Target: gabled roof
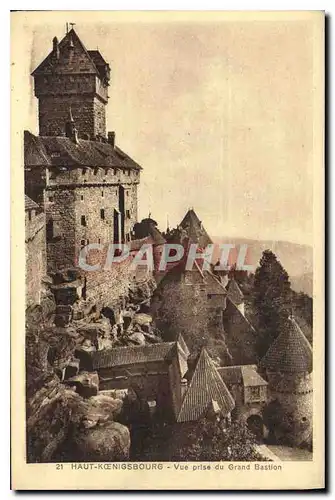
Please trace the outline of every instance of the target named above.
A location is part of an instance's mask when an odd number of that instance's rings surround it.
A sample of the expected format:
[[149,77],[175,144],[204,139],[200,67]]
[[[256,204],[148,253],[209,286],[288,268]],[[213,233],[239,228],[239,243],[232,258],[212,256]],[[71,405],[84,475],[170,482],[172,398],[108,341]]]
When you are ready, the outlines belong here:
[[313,358],[312,347],[296,322],[292,317],[290,317],[285,328],[272,344],[261,362],[261,366],[265,368],[269,371],[277,372],[296,373],[306,372],[310,373],[312,370],[312,362]]
[[179,225],[186,233],[192,243],[197,243],[200,248],[205,248],[207,245],[213,243],[206,231],[203,227],[201,222],[196,214],[193,209],[188,210],[188,211]]
[[[89,53],[73,28],[71,29],[59,43],[59,58],[55,59],[53,49],[37,68],[33,71],[32,76],[56,73],[68,74],[81,73],[88,73],[100,75],[96,63],[104,59],[98,51],[90,51],[91,53]],[[68,48],[72,44],[73,48],[73,54],[71,60],[69,58],[69,53]]]
[[228,281],[227,289],[228,295],[233,302],[234,302],[234,304],[238,306],[244,302],[244,297],[242,292],[238,284],[234,278],[233,278]]
[[92,356],[93,366],[93,370],[104,368],[119,367],[139,363],[143,363],[159,361],[163,361],[167,359],[176,343],[174,342],[168,342],[164,343],[160,343],[142,346],[120,347],[98,351],[94,352]]
[[189,387],[183,400],[179,414],[177,418],[177,422],[182,422],[195,421],[204,416],[206,411],[213,400],[216,401],[223,416],[227,416],[231,412],[235,405],[235,403],[225,384],[213,363],[206,350],[202,349],[197,362]]
[[39,209],[39,205],[34,201],[26,195],[25,196],[25,210],[29,211],[30,210],[35,210]]
[[140,166],[120,149],[117,146],[113,147],[108,143],[79,139],[77,144],[67,137],[53,136],[36,136],[28,131],[24,131],[24,157],[26,167],[45,166],[74,166],[124,168],[141,170]]
[[228,387],[234,385],[243,385],[244,387],[259,386],[263,386],[269,384],[258,374],[256,365],[239,365],[235,366],[229,366],[216,368],[224,381]]

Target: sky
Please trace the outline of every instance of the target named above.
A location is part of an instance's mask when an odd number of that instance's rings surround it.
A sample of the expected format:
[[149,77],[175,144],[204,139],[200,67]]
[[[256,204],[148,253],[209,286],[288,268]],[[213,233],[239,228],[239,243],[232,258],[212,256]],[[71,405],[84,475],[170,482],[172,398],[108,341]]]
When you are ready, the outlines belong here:
[[109,12],[99,18],[80,17],[76,11],[56,16],[51,12],[43,18],[36,16],[20,17],[16,24],[22,36],[22,83],[26,98],[22,100],[22,120],[25,128],[37,133],[37,101],[33,94],[32,78],[28,76],[52,49],[52,37],[57,36],[60,40],[65,34],[65,22],[76,22],[75,30],[88,50],[98,48],[111,67],[111,80],[107,117],[107,130],[116,130],[116,144],[135,159],[143,168],[139,193],[139,218],[150,215],[158,222],[160,229],[165,229],[168,218],[170,227],[176,226],[182,219],[187,209],[193,207],[211,237],[240,237],[256,239],[284,240],[311,245],[313,241],[313,124],[315,110],[313,106],[313,74],[315,65],[313,23],[308,20],[270,21],[259,20],[234,22],[194,18],[190,21],[151,22],[143,18],[140,22],[119,20]]

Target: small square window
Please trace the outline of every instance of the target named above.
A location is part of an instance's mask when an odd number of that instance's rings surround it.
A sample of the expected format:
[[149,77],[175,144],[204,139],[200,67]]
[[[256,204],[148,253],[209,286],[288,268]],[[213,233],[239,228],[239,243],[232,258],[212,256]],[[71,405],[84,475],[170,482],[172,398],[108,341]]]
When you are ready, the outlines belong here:
[[249,387],[250,400],[253,401],[259,401],[260,399],[260,387],[258,386],[253,386]]

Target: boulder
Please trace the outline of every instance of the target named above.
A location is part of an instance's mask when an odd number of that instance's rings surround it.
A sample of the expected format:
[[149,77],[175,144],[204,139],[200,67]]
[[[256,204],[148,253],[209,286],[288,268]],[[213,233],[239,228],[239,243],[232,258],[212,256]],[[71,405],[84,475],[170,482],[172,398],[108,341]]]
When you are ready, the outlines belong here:
[[117,422],[107,422],[106,424],[97,426],[91,429],[87,429],[86,432],[82,432],[75,436],[71,445],[73,456],[72,460],[77,461],[95,461],[102,462],[125,461],[129,459],[130,439],[130,434],[127,427]]
[[88,397],[94,396],[98,394],[99,386],[99,378],[97,372],[82,372],[77,375],[72,377],[65,381],[66,385],[75,386],[78,394],[85,398],[90,398]]
[[141,346],[146,344],[145,339],[145,338],[142,332],[137,331],[132,333],[127,337],[127,340],[136,345]]
[[87,429],[106,422],[109,421],[114,421],[120,414],[122,409],[123,403],[121,399],[117,399],[107,394],[100,394],[99,394],[88,399],[88,409],[82,422],[83,426]]
[[152,316],[148,314],[144,313],[139,313],[134,315],[134,323],[135,323],[141,326],[144,325],[150,325],[152,321]]
[[107,323],[103,322],[90,323],[84,326],[81,326],[77,328],[78,333],[85,339],[90,340],[93,344],[97,346],[99,337],[106,337],[109,335],[111,328],[107,319]]

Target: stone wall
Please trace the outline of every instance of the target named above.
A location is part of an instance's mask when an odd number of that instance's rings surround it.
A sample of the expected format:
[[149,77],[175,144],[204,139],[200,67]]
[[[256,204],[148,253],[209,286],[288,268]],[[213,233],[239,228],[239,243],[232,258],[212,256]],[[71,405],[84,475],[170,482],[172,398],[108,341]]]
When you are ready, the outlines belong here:
[[39,135],[44,136],[61,136],[65,134],[65,125],[68,120],[70,106],[79,137],[84,138],[86,134],[92,139],[97,135],[106,136],[106,127],[105,104],[99,100],[95,95],[79,95],[54,95],[50,94],[44,96],[39,99]]
[[289,425],[293,432],[287,434],[287,439],[290,444],[297,445],[311,440],[313,424],[313,389],[312,374],[307,374],[267,373],[269,393],[269,402],[274,401],[278,401],[284,414],[290,423]]
[[45,217],[44,213],[36,214],[35,210],[26,211],[25,224],[25,240],[26,262],[26,308],[35,304],[40,304],[42,286],[42,279],[46,273],[46,252],[45,229]]

